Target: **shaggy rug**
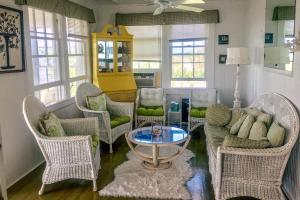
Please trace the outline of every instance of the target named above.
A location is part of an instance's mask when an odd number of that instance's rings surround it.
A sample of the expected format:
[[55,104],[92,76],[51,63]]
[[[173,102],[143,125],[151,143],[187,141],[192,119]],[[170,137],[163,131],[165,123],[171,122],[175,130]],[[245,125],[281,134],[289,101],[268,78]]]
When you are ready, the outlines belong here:
[[[99,192],[100,196],[121,197],[151,198],[158,199],[191,199],[191,196],[186,187],[186,183],[193,175],[193,171],[188,161],[195,155],[189,150],[185,150],[183,154],[178,157],[174,160],[172,165],[169,169],[159,170],[146,170],[141,164],[141,160],[134,155],[132,151],[127,153],[128,160],[116,168],[114,172],[115,176],[114,181],[109,184]],[[161,155],[169,154],[176,151],[178,147],[167,147],[159,149]],[[147,147],[139,147],[139,150],[144,153],[151,154],[151,148]]]

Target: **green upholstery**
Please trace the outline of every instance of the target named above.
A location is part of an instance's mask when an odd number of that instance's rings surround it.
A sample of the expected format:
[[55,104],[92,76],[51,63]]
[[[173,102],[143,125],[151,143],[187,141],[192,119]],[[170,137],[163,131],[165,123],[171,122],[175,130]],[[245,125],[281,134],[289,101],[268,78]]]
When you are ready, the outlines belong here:
[[241,138],[248,138],[250,133],[250,131],[254,123],[255,119],[253,115],[248,115],[244,121],[238,133],[238,137]]
[[267,137],[270,142],[271,143],[273,147],[279,147],[283,145],[284,141],[285,133],[285,129],[278,124],[274,122],[273,122],[267,134]]
[[260,121],[256,121],[253,125],[250,131],[249,138],[249,139],[254,140],[262,140],[266,138],[267,133],[267,129],[266,125],[262,122]]
[[272,122],[272,115],[265,113],[260,114],[257,118],[257,120],[262,122],[265,123],[266,126],[269,127],[271,126]]
[[245,115],[242,115],[236,123],[232,126],[230,130],[230,134],[234,135],[238,134],[238,133],[240,129],[240,128],[245,120],[247,118],[248,114],[243,114]]
[[40,132],[46,136],[53,137],[61,137],[66,136],[65,132],[59,120],[55,115],[55,114],[51,112],[46,114],[45,114],[41,120],[40,120],[39,124]]
[[245,114],[245,111],[243,109],[235,108],[233,110],[232,108],[231,115],[231,119],[229,123],[230,124],[228,124],[225,126],[229,129],[231,129],[236,122]]
[[111,116],[113,115],[110,116],[111,128],[115,128],[116,127],[127,123],[130,122],[131,118],[128,116]]
[[231,135],[227,135],[224,140],[223,142],[223,146],[228,147],[242,148],[255,149],[260,149],[267,148],[271,146],[271,143],[267,140],[259,140],[261,141],[252,140],[245,138],[241,138]]
[[224,126],[229,123],[229,122],[231,118],[231,113],[230,109],[226,106],[225,105],[217,104],[218,105],[213,105],[209,106],[206,112],[206,117],[207,121],[210,125],[219,126]]
[[159,106],[160,107],[141,107],[137,108],[137,115],[142,116],[164,116],[164,112],[163,107]]
[[96,152],[96,150],[100,140],[99,137],[99,135],[95,135],[97,134],[91,136],[92,138],[92,151],[94,155]]
[[200,118],[205,118],[206,114],[206,112],[207,108],[205,107],[201,107],[197,108],[191,108],[190,115],[191,117]]
[[217,150],[218,146],[222,145],[223,141],[225,137],[225,136],[229,134],[229,130],[228,129],[224,127],[220,127],[214,126],[207,124],[206,123],[204,127],[207,139],[208,142],[212,145],[212,149],[215,156],[216,156],[217,152]]
[[247,107],[249,108],[245,108],[245,110],[249,115],[253,115],[255,118],[259,116],[259,115],[263,113],[257,108],[251,107]]
[[102,93],[97,96],[87,96],[86,99],[86,103],[88,108],[92,110],[99,111],[106,111],[107,109],[106,102],[106,98],[104,93]]

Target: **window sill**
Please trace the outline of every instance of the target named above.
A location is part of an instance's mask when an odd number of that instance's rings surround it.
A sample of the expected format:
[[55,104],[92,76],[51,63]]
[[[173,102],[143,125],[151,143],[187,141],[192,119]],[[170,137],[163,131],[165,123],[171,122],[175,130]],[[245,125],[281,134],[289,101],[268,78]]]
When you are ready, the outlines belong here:
[[279,74],[291,77],[293,76],[293,71],[289,71],[277,69],[268,67],[264,67],[264,71],[266,71]]
[[75,103],[75,98],[73,97],[68,99],[67,99],[56,103],[48,106],[47,107],[49,111],[54,112],[61,109],[71,105]]

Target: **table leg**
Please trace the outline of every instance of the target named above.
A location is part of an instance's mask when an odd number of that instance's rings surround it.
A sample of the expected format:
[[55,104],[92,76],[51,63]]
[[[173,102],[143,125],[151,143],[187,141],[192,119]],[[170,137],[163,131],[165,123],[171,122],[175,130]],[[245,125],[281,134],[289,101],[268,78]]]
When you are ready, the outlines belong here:
[[159,164],[158,160],[159,154],[159,147],[157,145],[153,145],[152,148],[153,162],[154,167],[157,167]]

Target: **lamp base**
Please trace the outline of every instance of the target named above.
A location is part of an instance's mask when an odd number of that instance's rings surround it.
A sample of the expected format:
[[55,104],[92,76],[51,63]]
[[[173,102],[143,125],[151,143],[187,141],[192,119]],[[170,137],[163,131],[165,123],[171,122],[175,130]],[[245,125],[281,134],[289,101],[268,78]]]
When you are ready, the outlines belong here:
[[239,100],[235,100],[234,103],[233,108],[241,108],[241,102]]

